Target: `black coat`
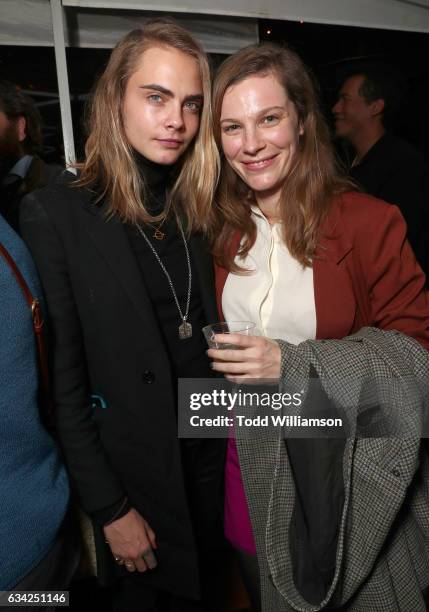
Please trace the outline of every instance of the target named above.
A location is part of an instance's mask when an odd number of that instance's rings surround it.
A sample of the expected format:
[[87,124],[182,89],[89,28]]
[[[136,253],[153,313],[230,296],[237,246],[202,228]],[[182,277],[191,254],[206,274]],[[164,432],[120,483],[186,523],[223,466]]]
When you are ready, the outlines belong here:
[[[53,379],[58,431],[70,473],[85,511],[90,514],[113,504],[125,495],[150,524],[157,536],[158,569],[141,575],[143,580],[179,595],[199,597],[196,550],[185,488],[178,437],[174,389],[167,352],[141,273],[122,224],[116,217],[106,220],[105,205],[97,206],[88,191],[70,186],[73,175],[66,173],[59,181],[27,196],[22,204],[21,223],[23,235],[35,259],[45,292],[53,341]],[[219,440],[200,441],[195,451],[195,466],[202,471],[204,483],[193,497],[197,505],[196,514],[202,521],[198,530],[212,534],[220,509],[224,446]],[[190,250],[197,268],[204,310],[208,322],[217,320],[212,261],[202,237],[197,234],[190,239]],[[99,570],[105,576],[115,568],[109,548],[100,541],[97,547]],[[91,407],[90,395],[99,395],[103,399]]]

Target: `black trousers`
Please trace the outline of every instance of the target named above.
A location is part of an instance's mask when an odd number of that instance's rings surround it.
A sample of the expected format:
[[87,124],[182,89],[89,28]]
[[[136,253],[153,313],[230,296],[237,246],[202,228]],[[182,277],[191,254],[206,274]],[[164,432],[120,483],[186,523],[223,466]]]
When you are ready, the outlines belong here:
[[[223,529],[221,519],[223,508],[223,494],[219,485],[220,479],[217,475],[219,448],[217,440],[200,441],[202,440],[182,439],[181,444],[181,452],[186,491],[199,561],[200,586],[202,597],[201,601],[180,598],[147,584],[145,580],[140,580],[141,575],[137,572],[118,578],[116,583],[112,588],[112,612],[223,612],[225,599],[224,589],[225,581],[223,574],[225,566],[226,545],[223,538]],[[219,488],[217,504],[213,502],[213,486]]]
[[256,555],[252,555],[239,549],[234,549],[236,554],[242,579],[252,605],[252,612],[260,612],[261,608],[260,579],[259,566]]
[[169,593],[147,585],[140,580],[140,575],[136,572],[126,577],[120,579],[114,591],[112,612],[205,612],[200,603],[180,598],[175,597]]
[[224,546],[200,550],[200,583],[202,599],[198,601],[175,596],[156,587],[147,585],[146,581],[139,579],[143,576],[136,571],[118,579],[112,588],[112,612],[224,612],[226,597],[225,587],[226,581],[225,573],[226,569],[226,550]]

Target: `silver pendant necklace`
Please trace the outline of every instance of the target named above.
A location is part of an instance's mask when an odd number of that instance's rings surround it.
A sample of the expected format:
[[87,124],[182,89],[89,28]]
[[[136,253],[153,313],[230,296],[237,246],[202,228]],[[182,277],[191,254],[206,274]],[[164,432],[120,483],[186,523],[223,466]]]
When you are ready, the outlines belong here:
[[178,311],[182,322],[179,326],[178,331],[179,338],[182,340],[187,339],[192,337],[192,325],[187,320],[189,314],[192,280],[192,272],[189,252],[188,247],[182,226],[179,220],[176,220],[182,237],[186,255],[188,271],[188,289],[185,313],[182,312],[172,280],[163,262],[147,236],[139,225],[136,226],[140,234],[145,240],[155,256],[169,283]]

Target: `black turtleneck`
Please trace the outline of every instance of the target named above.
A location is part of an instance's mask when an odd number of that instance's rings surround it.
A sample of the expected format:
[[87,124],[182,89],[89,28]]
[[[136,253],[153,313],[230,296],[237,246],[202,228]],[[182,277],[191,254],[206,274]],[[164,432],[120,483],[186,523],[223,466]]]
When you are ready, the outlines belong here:
[[175,166],[164,165],[158,164],[149,160],[141,155],[135,152],[135,158],[137,165],[146,187],[146,192],[145,207],[154,215],[160,214],[164,209],[166,201],[166,193],[172,182],[175,176]]
[[[182,322],[168,281],[154,254],[135,226],[126,223],[125,228],[132,249],[137,259],[148,294],[151,300],[170,359],[174,378],[196,377],[208,377],[212,375],[208,358],[205,352],[207,348],[201,330],[207,323],[202,306],[199,280],[190,249],[192,276],[192,287],[188,321],[193,325],[193,335],[190,339],[180,340],[178,329]],[[154,231],[159,224],[141,226],[170,275],[183,313],[185,313],[188,287],[188,267],[183,240],[175,219],[174,214],[170,214],[160,229],[166,234],[164,240],[158,240],[153,237]],[[174,177],[175,167],[156,164],[139,155],[137,159],[139,168],[144,178],[146,189],[145,206],[156,216],[164,210],[166,200],[166,193]]]

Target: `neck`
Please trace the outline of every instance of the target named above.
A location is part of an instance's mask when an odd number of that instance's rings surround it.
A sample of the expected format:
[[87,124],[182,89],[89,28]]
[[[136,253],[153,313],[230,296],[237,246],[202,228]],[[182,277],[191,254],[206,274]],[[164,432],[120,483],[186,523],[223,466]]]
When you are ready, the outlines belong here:
[[356,156],[354,164],[355,165],[360,162],[367,153],[374,145],[384,134],[385,130],[382,124],[376,124],[378,125],[372,126],[368,130],[362,129],[353,139],[352,143],[354,147],[356,152]]
[[261,211],[267,219],[271,226],[280,220],[279,194],[277,193],[273,195],[261,196],[257,196],[256,201],[258,206]]

